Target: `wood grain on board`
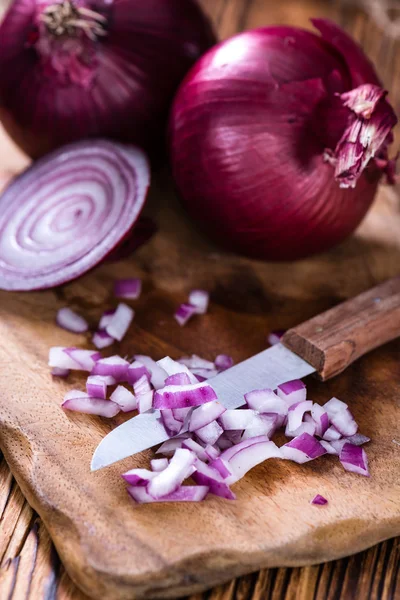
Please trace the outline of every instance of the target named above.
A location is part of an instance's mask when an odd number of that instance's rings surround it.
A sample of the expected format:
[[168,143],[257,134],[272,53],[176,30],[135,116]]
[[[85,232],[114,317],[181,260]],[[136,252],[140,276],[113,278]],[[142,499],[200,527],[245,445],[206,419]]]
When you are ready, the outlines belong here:
[[[290,327],[400,272],[400,222],[398,190],[382,188],[375,206],[355,236],[331,252],[293,265],[262,264],[224,254],[205,240],[179,208],[167,175],[162,173],[154,183],[148,209],[160,224],[160,233],[129,261],[102,267],[74,283],[54,291],[26,294],[0,294],[0,337],[0,366],[7,376],[0,378],[0,443],[18,485],[1,462],[0,587],[6,598],[85,598],[71,582],[69,575],[93,598],[171,597],[205,588],[262,567],[284,565],[289,568],[270,569],[232,581],[207,595],[211,600],[279,598],[395,598],[398,593],[399,542],[395,539],[343,561],[294,569],[290,565],[313,563],[348,555],[400,533],[400,446],[398,389],[400,382],[398,363],[400,344],[398,340],[367,356],[327,385],[310,380],[310,398],[323,402],[334,394],[349,401],[364,433],[374,438],[368,449],[372,478],[367,479],[346,473],[332,456],[302,466],[274,461],[256,468],[235,487],[239,501],[232,503],[213,498],[199,506],[156,505],[135,508],[127,496],[119,473],[136,465],[146,466],[150,451],[92,475],[89,470],[91,451],[112,425],[102,419],[61,412],[59,405],[64,391],[85,382],[76,374],[67,383],[51,381],[45,362],[49,345],[86,343],[86,339],[54,328],[54,312],[66,303],[86,315],[94,325],[106,304],[111,307],[113,278],[140,275],[144,280],[143,297],[135,303],[136,317],[130,333],[118,349],[121,354],[148,353],[157,358],[169,353],[174,358],[194,351],[210,359],[223,350],[240,360],[264,348],[269,329]],[[347,8],[344,3],[286,0],[276,3],[259,0],[203,0],[223,37],[260,24],[282,22],[306,26],[309,16],[330,15],[356,35],[378,66],[398,105],[399,42],[386,38],[364,14]],[[209,288],[213,295],[210,313],[181,330],[170,316],[193,286]],[[1,152],[4,169],[23,163],[3,143]],[[329,498],[329,506],[320,508],[308,504],[316,492]],[[49,533],[57,549],[62,567],[50,541]]]

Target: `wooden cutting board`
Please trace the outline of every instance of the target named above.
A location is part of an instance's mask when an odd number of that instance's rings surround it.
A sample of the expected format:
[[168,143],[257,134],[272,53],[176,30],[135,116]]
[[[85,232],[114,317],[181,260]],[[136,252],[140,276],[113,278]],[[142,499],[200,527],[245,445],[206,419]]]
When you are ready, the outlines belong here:
[[[383,187],[376,205],[355,237],[331,252],[293,265],[261,264],[222,253],[198,234],[179,208],[167,175],[161,174],[154,184],[148,210],[159,222],[160,233],[128,262],[103,266],[80,280],[55,291],[25,294],[0,293],[0,446],[22,490],[48,528],[67,571],[89,596],[97,599],[172,598],[207,587],[265,566],[309,564],[344,556],[400,533],[400,443],[399,359],[400,341],[396,341],[362,359],[334,381],[323,384],[309,380],[309,397],[322,403],[334,395],[349,402],[363,432],[373,438],[367,449],[372,477],[368,479],[345,472],[335,457],[326,457],[302,466],[276,460],[257,467],[234,487],[238,500],[230,503],[211,496],[201,505],[168,505],[134,506],[128,497],[120,474],[128,468],[147,465],[151,452],[127,460],[103,471],[90,473],[91,454],[103,435],[120,422],[63,412],[59,405],[66,390],[84,384],[84,377],[75,373],[67,383],[52,380],[46,365],[50,345],[88,345],[89,339],[64,332],[53,325],[57,308],[68,305],[80,311],[95,325],[104,307],[115,306],[111,288],[115,277],[141,276],[145,282],[142,298],[133,304],[137,316],[127,338],[114,350],[122,354],[149,353],[156,359],[168,354],[175,358],[194,352],[211,359],[219,352],[229,352],[238,361],[265,348],[267,331],[291,326],[400,272],[400,221],[398,193]],[[265,13],[263,3],[232,0],[227,4],[219,0],[203,0],[217,18],[223,37],[244,26],[248,7],[247,27],[280,20],[304,25],[307,14],[316,14],[316,1],[307,0],[299,13],[296,2],[289,0]],[[213,301],[208,315],[196,318],[182,330],[172,318],[175,308],[194,286],[210,289]],[[3,166],[13,169],[23,163],[1,143]],[[320,508],[308,504],[317,492],[329,498],[329,505]],[[385,61],[388,70],[394,61]]]

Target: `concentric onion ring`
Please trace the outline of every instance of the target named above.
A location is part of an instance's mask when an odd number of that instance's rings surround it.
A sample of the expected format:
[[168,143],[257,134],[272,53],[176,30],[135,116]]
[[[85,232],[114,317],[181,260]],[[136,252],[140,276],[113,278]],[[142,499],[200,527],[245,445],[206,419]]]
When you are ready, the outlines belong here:
[[35,163],[11,183],[0,198],[0,289],[13,290],[28,290],[52,287],[76,278],[96,265],[118,245],[132,229],[144,204],[150,181],[149,165],[145,154],[137,148],[103,140],[96,140],[70,144],[48,155]]

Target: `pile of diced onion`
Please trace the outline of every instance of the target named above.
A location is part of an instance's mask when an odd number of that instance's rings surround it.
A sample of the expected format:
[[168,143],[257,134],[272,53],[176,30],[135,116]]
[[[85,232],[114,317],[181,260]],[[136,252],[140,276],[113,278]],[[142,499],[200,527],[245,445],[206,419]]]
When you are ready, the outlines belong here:
[[[359,433],[357,424],[346,403],[333,397],[323,406],[308,400],[304,383],[300,380],[286,382],[275,389],[252,390],[245,394],[242,409],[228,410],[220,403],[212,386],[212,378],[233,365],[232,357],[219,354],[213,363],[194,355],[176,360],[166,357],[156,362],[149,356],[137,355],[130,361],[118,355],[103,358],[98,351],[53,346],[50,350],[49,361],[53,375],[67,376],[70,370],[82,370],[90,373],[86,382],[86,390],[71,390],[65,395],[62,408],[112,418],[120,412],[159,410],[168,438],[155,452],[161,457],[150,460],[150,469],[133,469],[122,475],[128,484],[128,492],[137,503],[177,501],[201,501],[210,493],[226,499],[235,499],[231,486],[245,476],[249,470],[268,459],[275,458],[293,461],[300,464],[314,460],[325,454],[336,455],[347,471],[369,476],[367,457],[362,445],[370,439]],[[134,311],[123,302],[114,310],[105,312],[92,339],[98,349],[122,339],[134,316]],[[83,332],[89,329],[86,321],[67,307],[57,314],[57,324],[71,331]],[[124,280],[115,283],[115,296],[136,300],[141,290],[140,280]],[[197,314],[205,314],[208,302],[208,294],[196,289],[189,297],[193,305],[198,304]],[[279,447],[271,439],[279,429],[291,440]],[[322,505],[328,501],[318,494],[311,503]],[[272,343],[278,342],[283,332],[273,333]]]

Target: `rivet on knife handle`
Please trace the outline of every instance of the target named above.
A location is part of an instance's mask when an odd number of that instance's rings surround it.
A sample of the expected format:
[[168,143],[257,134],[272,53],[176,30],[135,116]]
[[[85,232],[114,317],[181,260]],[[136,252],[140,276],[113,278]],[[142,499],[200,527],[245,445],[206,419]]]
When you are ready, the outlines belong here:
[[349,365],[361,356],[395,338],[400,336],[400,277],[396,277],[333,308],[286,332],[282,339],[283,344],[313,366],[322,380],[326,380],[340,373]]

